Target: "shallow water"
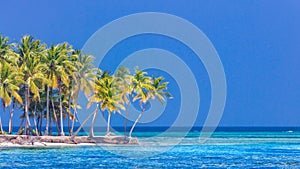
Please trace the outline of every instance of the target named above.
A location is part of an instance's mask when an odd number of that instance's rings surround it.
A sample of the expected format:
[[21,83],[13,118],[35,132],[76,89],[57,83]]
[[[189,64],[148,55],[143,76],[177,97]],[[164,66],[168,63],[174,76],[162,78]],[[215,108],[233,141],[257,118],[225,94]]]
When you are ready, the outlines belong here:
[[[204,144],[199,144],[199,132],[191,132],[180,144],[173,146],[173,144],[180,140],[181,133],[174,132],[158,137],[157,133],[142,133],[137,133],[142,146],[107,146],[66,148],[52,149],[0,149],[0,167],[4,168],[103,168],[109,167],[110,168],[200,168],[204,167],[217,168],[300,168],[300,132],[217,132]],[[150,137],[156,135],[157,137]]]

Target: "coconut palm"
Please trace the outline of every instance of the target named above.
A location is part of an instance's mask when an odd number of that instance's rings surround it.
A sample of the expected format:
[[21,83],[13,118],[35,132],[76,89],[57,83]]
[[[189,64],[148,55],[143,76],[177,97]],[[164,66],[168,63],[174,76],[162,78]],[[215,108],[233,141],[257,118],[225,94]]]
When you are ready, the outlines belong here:
[[[94,135],[94,125],[96,117],[100,110],[102,110],[103,113],[105,110],[105,106],[102,104],[105,99],[106,95],[108,92],[107,88],[105,87],[109,85],[108,83],[110,83],[111,85],[112,79],[113,77],[109,75],[109,73],[108,72],[104,72],[101,76],[100,78],[95,81],[94,92],[92,96],[90,97],[89,102],[87,106],[88,108],[91,104],[92,103],[96,103],[96,110],[92,113],[94,113],[90,130],[90,137],[93,137]],[[109,116],[109,121],[110,119],[110,114]],[[109,129],[109,125],[108,123],[108,127]]]
[[[84,94],[87,98],[90,96],[93,91],[94,85],[94,83],[97,77],[97,73],[101,73],[101,70],[97,68],[92,64],[94,60],[94,57],[90,55],[86,55],[82,54],[80,50],[77,50],[73,53],[78,56],[77,60],[75,61],[75,65],[76,71],[75,69],[74,76],[76,78],[72,78],[73,82],[72,89],[72,94],[71,96],[73,101],[72,105],[71,105],[74,111],[74,117],[76,117],[77,110],[78,104],[77,102],[79,94],[79,91],[82,90]],[[73,118],[72,123],[72,127],[70,133],[71,136],[73,131],[75,120],[75,118]]]
[[18,60],[17,54],[12,50],[12,46],[14,45],[10,44],[9,43],[9,38],[7,37],[5,37],[0,34],[0,63],[7,63],[11,64],[8,66],[15,65],[13,64],[17,63],[17,58]]
[[96,80],[97,74],[100,70],[93,65],[94,58],[92,55],[88,55],[82,54],[80,50],[77,50],[73,53],[78,56],[78,58],[75,63],[75,69],[76,69],[74,73],[75,79],[74,79],[76,83],[74,84],[74,88],[73,90],[75,98],[74,98],[76,102],[78,98],[79,90],[82,90],[86,97],[89,97],[93,90],[94,81]]
[[163,105],[164,104],[166,99],[170,99],[174,97],[170,94],[170,93],[166,91],[167,89],[168,82],[163,82],[164,78],[161,76],[156,78],[154,77],[152,77],[151,85],[153,86],[153,89],[149,91],[149,96],[150,94],[151,99],[155,99],[157,98],[159,102]]
[[117,83],[115,83],[115,77],[110,75],[109,74],[108,72],[104,72],[100,78],[95,81],[94,93],[93,94],[90,98],[87,107],[88,107],[93,103],[97,103],[96,110],[91,114],[88,117],[81,125],[79,129],[75,132],[74,136],[76,136],[82,127],[91,117],[93,117],[90,132],[90,137],[94,137],[94,132],[93,130],[96,117],[100,110],[103,112],[107,112],[108,114],[107,127],[106,135],[109,136],[110,134],[110,121],[112,113],[119,112],[120,114],[120,109],[124,109],[124,107],[121,101],[121,97],[119,89],[118,91]]
[[[47,93],[49,93],[49,86],[53,89],[58,89],[59,100],[60,120],[60,135],[64,135],[63,126],[63,116],[62,95],[62,85],[69,86],[70,82],[70,77],[75,69],[74,63],[70,61],[70,53],[73,51],[71,46],[66,43],[62,43],[64,44],[53,45],[48,49],[46,55],[42,58],[43,64],[44,62],[47,66],[46,73],[51,81],[47,88]],[[45,133],[48,133],[48,127],[47,127],[49,116],[49,100],[48,98],[47,100],[47,106],[46,129]],[[47,94],[47,96],[49,99],[49,94]],[[76,56],[71,56],[74,57]]]
[[[5,37],[0,34],[0,67],[1,71],[13,70],[17,70],[18,69],[16,64],[17,62],[18,56],[12,49],[13,45],[11,44],[9,44],[9,38],[7,37]],[[11,109],[10,109],[9,128],[9,132],[11,135],[12,131],[12,120],[15,104],[14,104],[17,100],[12,97],[12,102],[13,104]],[[15,78],[16,82],[14,85],[18,87],[19,87],[17,82],[18,82]],[[2,65],[4,65],[7,67],[3,69],[2,69]],[[15,73],[15,75],[19,75],[21,74]],[[13,77],[14,75],[10,76]],[[12,78],[11,80],[13,80]]]
[[108,113],[107,128],[106,135],[109,136],[110,134],[110,121],[112,113],[116,113],[117,111],[119,114],[121,109],[125,109],[121,101],[121,93],[115,81],[115,77],[114,76],[110,76],[107,72],[105,72],[99,82],[98,84],[96,80],[96,84],[99,85],[98,91],[96,87],[96,92],[101,92],[100,96],[102,100],[101,101],[99,104],[100,107],[102,112],[108,111],[106,112]]
[[43,43],[42,45],[40,40],[34,40],[32,36],[23,36],[21,40],[21,43],[17,45],[16,51],[19,56],[18,62],[17,62],[21,72],[23,73],[23,79],[24,83],[23,84],[25,91],[24,89],[25,105],[25,115],[26,121],[25,126],[25,130],[24,134],[29,134],[30,121],[29,119],[28,108],[30,105],[30,97],[31,93],[33,94],[33,98],[35,99],[39,99],[40,98],[39,93],[39,87],[37,84],[39,81],[43,83],[47,81],[47,80],[44,76],[43,70],[45,69],[45,65],[41,64],[40,59],[43,54],[44,54],[45,46]]
[[[145,110],[149,103],[148,102],[149,98],[148,91],[152,90],[153,88],[153,86],[151,84],[151,79],[148,75],[147,77],[147,72],[142,71],[137,68],[135,69],[135,73],[132,80],[133,92],[134,97],[133,97],[132,101],[134,102],[137,100],[139,100],[140,104],[141,109],[142,107],[142,112]],[[135,126],[141,116],[142,113],[141,112],[135,122],[131,128],[129,134],[130,139]],[[143,109],[143,104],[147,104],[144,107]]]
[[[172,98],[171,93],[170,95],[167,91],[166,93],[168,82],[162,82],[163,78],[164,77],[157,77],[159,78],[152,77],[150,85],[153,87],[149,88],[151,87],[145,88],[141,91],[145,91],[143,92],[139,92],[142,90],[137,90],[136,93],[137,94],[134,99],[136,100],[140,100],[140,105],[142,110],[139,114],[132,127],[130,131],[129,136],[131,139],[132,133],[133,131],[140,118],[142,117],[143,111],[144,113],[150,103],[151,98],[152,99],[156,99],[157,98],[160,103],[163,104],[164,104],[166,98]],[[143,74],[138,71],[136,74]]]
[[115,74],[116,81],[119,92],[120,90],[120,95],[121,101],[125,107],[125,117],[126,115],[124,122],[124,137],[126,137],[126,132],[128,119],[128,115],[129,107],[131,103],[130,100],[132,100],[133,89],[133,85],[131,84],[133,76],[129,74],[131,73],[130,72],[128,68],[122,66],[120,67],[119,67]]
[[[19,89],[18,84],[22,83],[22,78],[21,74],[17,71],[12,70],[8,63],[3,62],[2,64],[1,62],[0,73],[0,98],[2,101],[4,108],[4,109],[9,106],[10,106],[13,100],[12,97],[16,99],[18,102],[22,103],[22,99],[20,95],[18,93]],[[12,131],[12,111],[10,111],[9,128],[9,133],[13,132]]]

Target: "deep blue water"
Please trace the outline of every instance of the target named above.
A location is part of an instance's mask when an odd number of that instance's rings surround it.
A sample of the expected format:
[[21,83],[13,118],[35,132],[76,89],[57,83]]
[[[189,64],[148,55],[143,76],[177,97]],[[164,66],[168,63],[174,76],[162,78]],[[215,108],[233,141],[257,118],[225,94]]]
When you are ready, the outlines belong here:
[[214,133],[212,137],[204,144],[199,143],[199,132],[190,132],[180,143],[173,147],[172,145],[177,143],[182,135],[180,132],[171,132],[161,136],[156,133],[142,132],[136,134],[141,142],[141,146],[106,146],[66,148],[46,149],[0,149],[0,167],[3,168],[300,168],[300,132],[283,131],[263,132],[228,132],[230,131],[223,132],[219,131]]

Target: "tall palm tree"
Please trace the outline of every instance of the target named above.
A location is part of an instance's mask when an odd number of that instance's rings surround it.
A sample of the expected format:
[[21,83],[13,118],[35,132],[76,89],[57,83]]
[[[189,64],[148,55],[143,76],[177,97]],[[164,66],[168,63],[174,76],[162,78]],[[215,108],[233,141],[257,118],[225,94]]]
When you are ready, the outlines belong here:
[[[94,85],[94,83],[97,77],[97,74],[101,74],[101,70],[97,68],[92,64],[94,60],[94,58],[92,55],[88,55],[82,54],[80,50],[76,50],[75,52],[74,50],[74,54],[78,56],[77,60],[75,62],[75,66],[76,70],[74,73],[74,77],[76,78],[72,78],[73,81],[71,99],[72,97],[73,102],[71,106],[73,107],[74,113],[74,117],[76,117],[77,109],[78,105],[79,106],[77,102],[80,90],[82,90],[84,94],[87,98],[90,96],[93,91]],[[73,131],[75,120],[75,118],[73,118],[72,123],[71,134],[70,132],[71,136]]]
[[[0,98],[2,101],[4,108],[4,109],[9,106],[10,106],[13,100],[12,97],[14,97],[18,102],[22,103],[22,99],[20,95],[18,94],[19,88],[17,84],[21,83],[22,82],[22,78],[21,74],[17,71],[12,70],[8,63],[2,62],[4,63],[0,63],[1,64],[0,71]],[[11,129],[12,123],[12,111],[10,111],[9,129],[9,133],[11,133],[12,127]]]
[[129,107],[131,103],[130,100],[132,100],[133,88],[132,81],[133,77],[130,73],[129,69],[125,67],[121,66],[122,67],[119,67],[115,74],[116,81],[118,89],[120,92],[120,96],[122,104],[125,105],[125,114],[126,116],[124,122],[124,137],[126,137],[126,132],[128,119],[128,115]]
[[[57,88],[58,90],[59,99],[60,121],[60,135],[64,135],[63,124],[63,116],[62,95],[62,85],[69,86],[70,82],[70,75],[72,75],[75,68],[74,64],[70,59],[70,57],[75,57],[75,55],[70,55],[72,51],[73,51],[71,46],[66,43],[62,43],[64,44],[59,44],[55,46],[53,45],[48,49],[46,54],[43,58],[42,61],[47,65],[46,74],[48,75],[48,79],[51,79],[50,85],[48,85],[47,89],[47,93],[49,92],[49,86],[53,89]],[[47,104],[46,131],[44,132],[48,133],[48,127],[47,127],[49,116],[49,100],[48,98],[47,100]],[[47,96],[49,99],[49,94],[47,94]]]
[[[17,63],[18,55],[12,50],[13,44],[9,44],[9,38],[7,37],[5,37],[0,34],[0,68],[2,72],[2,65],[4,65],[7,67],[3,69],[3,71],[7,71],[7,69],[12,70],[18,70],[16,63]],[[13,103],[11,110],[10,108],[9,128],[9,132],[11,135],[12,131],[12,120],[15,104],[14,104],[17,100],[12,97]],[[21,82],[15,79],[16,80],[14,85],[18,87],[21,85],[16,82]],[[17,73],[16,75],[21,75]],[[11,76],[12,77],[15,75]]]
[[[145,110],[149,103],[148,102],[149,98],[148,91],[152,90],[153,88],[153,86],[151,84],[151,79],[148,75],[147,77],[147,72],[146,72],[139,70],[136,66],[135,71],[135,73],[131,82],[133,86],[133,93],[134,97],[132,98],[132,102],[134,102],[137,100],[139,100],[140,104],[141,109],[142,107],[142,112]],[[141,112],[131,128],[129,133],[129,137],[130,139],[134,128],[138,121],[141,116]],[[143,109],[143,104],[145,104],[146,102],[146,104]]]
[[42,44],[40,40],[34,40],[32,36],[23,36],[21,40],[21,43],[17,45],[16,53],[17,52],[19,56],[18,62],[17,62],[21,72],[23,72],[23,81],[24,81],[23,85],[25,90],[24,89],[25,99],[25,118],[26,116],[25,130],[24,134],[29,134],[30,122],[28,111],[28,108],[30,104],[30,97],[31,93],[33,94],[33,98],[35,98],[39,99],[39,87],[37,84],[38,81],[46,82],[47,80],[44,76],[43,70],[45,69],[45,65],[41,64],[40,59],[41,57],[44,53],[45,48],[45,44]]

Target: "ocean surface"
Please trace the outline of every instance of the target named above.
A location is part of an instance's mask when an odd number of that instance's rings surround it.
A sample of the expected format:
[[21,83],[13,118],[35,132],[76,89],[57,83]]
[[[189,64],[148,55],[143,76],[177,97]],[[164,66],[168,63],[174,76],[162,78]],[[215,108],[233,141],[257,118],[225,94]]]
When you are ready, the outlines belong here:
[[99,145],[92,147],[55,148],[49,149],[24,149],[19,148],[13,149],[0,149],[0,168],[96,168],[300,168],[300,131],[273,131],[269,132],[263,131],[217,131],[204,143],[200,142],[199,137],[200,132],[194,130],[186,135],[181,132],[170,132],[162,134],[159,132],[137,132],[135,136],[139,138],[141,145],[137,146],[120,146],[109,146]]

